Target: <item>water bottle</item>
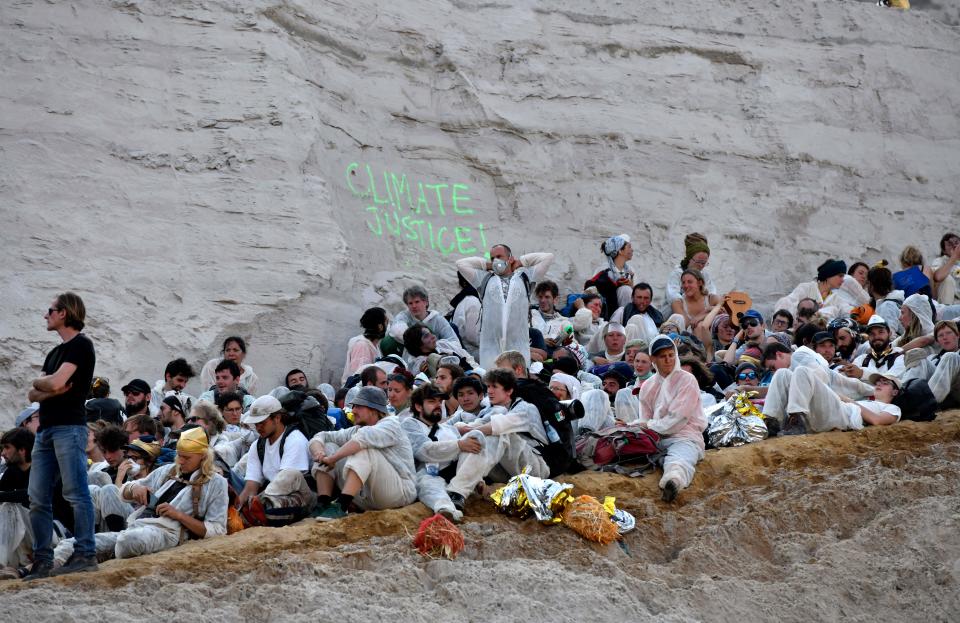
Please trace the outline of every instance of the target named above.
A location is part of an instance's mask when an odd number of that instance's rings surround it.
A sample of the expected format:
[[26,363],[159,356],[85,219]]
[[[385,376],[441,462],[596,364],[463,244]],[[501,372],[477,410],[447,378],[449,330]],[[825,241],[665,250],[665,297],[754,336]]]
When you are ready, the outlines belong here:
[[436,463],[430,463],[425,466],[426,471],[429,476],[439,476],[439,465]]
[[546,422],[544,426],[548,440],[552,443],[559,443],[560,439],[559,435],[556,431],[553,426]]

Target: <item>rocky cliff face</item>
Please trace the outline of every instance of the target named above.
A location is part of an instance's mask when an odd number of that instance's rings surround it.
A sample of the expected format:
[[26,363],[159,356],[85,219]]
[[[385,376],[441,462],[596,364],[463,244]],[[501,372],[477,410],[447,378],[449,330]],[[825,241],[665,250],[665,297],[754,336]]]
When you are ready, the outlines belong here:
[[842,2],[674,1],[661,3],[416,1],[315,2],[79,0],[70,3],[18,2],[0,6],[0,206],[3,211],[0,358],[5,417],[11,418],[56,336],[44,334],[42,312],[55,292],[73,288],[85,297],[99,354],[98,372],[118,382],[138,375],[153,382],[173,355],[204,362],[228,333],[250,336],[250,361],[268,389],[294,364],[321,381],[339,377],[344,345],[364,307],[379,303],[396,312],[403,286],[425,281],[440,309],[456,289],[453,261],[504,240],[517,251],[556,250],[551,277],[572,287],[603,265],[598,243],[612,233],[629,232],[638,250],[633,266],[660,290],[689,230],[708,233],[720,288],[746,288],[762,306],[811,275],[826,256],[873,260],[893,257],[910,241],[932,256],[943,230],[957,221],[960,85],[960,32],[923,14]]

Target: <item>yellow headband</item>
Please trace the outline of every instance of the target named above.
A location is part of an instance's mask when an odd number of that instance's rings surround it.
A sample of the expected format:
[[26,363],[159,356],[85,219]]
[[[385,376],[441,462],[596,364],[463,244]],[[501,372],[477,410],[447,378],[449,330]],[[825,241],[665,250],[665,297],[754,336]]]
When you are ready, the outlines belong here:
[[198,427],[183,432],[178,440],[176,448],[178,452],[187,453],[205,453],[209,447],[208,438],[203,428]]

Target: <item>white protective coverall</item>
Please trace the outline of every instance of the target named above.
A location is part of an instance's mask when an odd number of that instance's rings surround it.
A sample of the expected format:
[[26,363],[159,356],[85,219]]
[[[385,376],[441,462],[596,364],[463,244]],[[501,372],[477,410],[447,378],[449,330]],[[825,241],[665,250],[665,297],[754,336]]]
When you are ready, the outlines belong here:
[[[95,547],[98,558],[104,560],[112,557],[129,558],[157,552],[172,548],[186,541],[189,533],[179,521],[163,517],[140,518],[146,507],[139,507],[128,519],[127,528],[120,532],[103,532],[95,534]],[[227,480],[218,474],[214,474],[211,479],[202,485],[198,506],[197,518],[202,520],[206,529],[205,539],[226,534],[228,503]],[[160,467],[143,479],[125,483],[120,490],[123,498],[128,500],[134,486],[145,486],[159,498],[176,482],[171,477],[176,464],[168,464]],[[193,516],[193,486],[187,486],[178,492],[169,503],[183,513]],[[54,559],[61,564],[73,553],[74,539],[60,541],[54,552]],[[199,469],[191,475],[191,481],[195,480],[200,474]]]
[[495,275],[486,269],[487,259],[480,257],[463,258],[457,261],[456,266],[461,275],[479,291],[487,274],[491,276],[482,295],[482,310],[480,334],[479,364],[482,369],[494,369],[496,357],[507,350],[515,350],[522,353],[529,367],[530,361],[529,334],[529,297],[523,278],[524,274],[529,280],[532,292],[533,285],[544,277],[554,258],[553,253],[528,253],[519,258],[522,265],[508,279]]
[[29,509],[18,502],[2,502],[0,506],[0,567],[17,567],[29,565],[32,557],[32,548],[33,532],[29,516]]
[[777,301],[774,310],[785,309],[795,316],[800,300],[809,298],[815,301],[821,306],[819,313],[828,320],[840,317],[848,317],[850,312],[853,308],[870,302],[870,296],[851,275],[844,275],[842,284],[834,290],[825,298],[821,296],[817,280],[799,284],[791,293]]
[[[413,452],[408,435],[403,429],[399,418],[394,415],[382,417],[377,424],[370,426],[356,426],[336,431],[321,431],[310,440],[323,444],[326,456],[334,454],[344,445],[352,440],[358,443],[363,449],[359,452],[338,461],[334,469],[337,485],[342,488],[346,481],[346,471],[353,471],[363,483],[362,489],[353,501],[363,510],[380,510],[390,508],[397,508],[411,504],[417,500],[417,480]],[[314,465],[315,472],[324,468]]]
[[341,379],[341,386],[352,375],[359,372],[363,368],[370,364],[372,364],[381,356],[380,347],[365,336],[361,334],[353,337],[348,341],[346,359],[343,373]]
[[478,296],[467,296],[459,302],[453,313],[452,322],[459,330],[462,346],[474,358],[479,357],[480,331],[482,306]]
[[447,490],[468,497],[485,476],[498,466],[509,476],[519,475],[526,466],[530,467],[529,475],[544,478],[548,477],[550,472],[548,465],[536,450],[539,444],[547,445],[548,441],[539,412],[535,406],[517,398],[506,413],[501,409],[493,409],[481,418],[470,424],[473,428],[489,423],[492,428],[492,435],[483,435],[478,431],[470,431],[463,436],[471,435],[482,441],[483,449],[479,454],[463,454],[459,461],[456,475],[447,486]]
[[580,435],[588,430],[597,432],[615,425],[613,411],[610,404],[609,396],[605,391],[596,389],[589,389],[581,394],[579,399],[584,406],[584,417],[574,421],[575,431]]
[[903,306],[908,308],[919,320],[921,325],[921,330],[923,335],[932,335],[934,327],[933,314],[930,304],[930,300],[926,295],[920,294],[912,294],[903,301]]
[[403,310],[396,315],[388,326],[387,333],[401,344],[403,343],[403,334],[409,327],[419,323],[427,326],[434,335],[440,340],[447,340],[454,343],[460,348],[460,341],[450,324],[443,315],[435,310],[429,310],[427,314],[423,320],[416,320],[408,310]]
[[[822,373],[816,368],[801,366],[794,369],[785,368],[777,370],[774,374],[766,398],[763,411],[764,416],[776,417],[781,423],[785,422],[789,414],[802,414],[807,432],[824,432],[836,429],[841,430],[859,430],[865,426],[857,402],[845,402],[823,379]],[[884,411],[894,415],[899,419],[901,410],[897,407],[872,401],[858,401],[874,411]]]
[[[463,454],[459,447],[460,435],[456,428],[446,423],[438,425],[436,429],[416,417],[409,417],[401,422],[401,426],[408,436],[413,450],[417,469],[417,490],[419,500],[434,512],[449,514],[459,519],[463,514],[455,508],[446,490],[447,482],[438,473],[446,469],[453,463],[458,462]],[[483,443],[483,435],[477,431],[471,431],[466,435],[474,437]],[[430,438],[432,432],[436,439]]]
[[[673,481],[678,490],[686,488],[691,482],[695,472],[695,465],[704,455],[703,432],[707,425],[701,402],[701,393],[695,376],[681,369],[678,355],[673,370],[665,377],[658,372],[644,382],[639,395],[639,422],[662,436],[657,446],[666,453],[664,460],[664,472],[659,484],[662,489],[669,481]],[[651,343],[648,351],[652,356],[665,340],[676,352],[676,347],[668,336],[660,336]]]

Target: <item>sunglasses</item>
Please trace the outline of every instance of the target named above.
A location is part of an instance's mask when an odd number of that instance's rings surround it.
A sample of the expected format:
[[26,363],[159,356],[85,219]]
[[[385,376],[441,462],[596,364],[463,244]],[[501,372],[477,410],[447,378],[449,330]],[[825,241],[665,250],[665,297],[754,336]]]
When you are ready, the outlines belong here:
[[738,380],[753,380],[757,379],[757,374],[752,371],[748,372],[744,372],[737,375]]
[[745,328],[756,327],[760,326],[759,320],[750,318],[752,319],[745,319],[741,321],[741,325]]
[[53,313],[57,312],[62,310],[58,308],[48,308],[47,312],[49,316],[50,315],[55,314]]
[[189,416],[191,417],[187,417],[185,421],[188,423],[195,423],[199,421],[199,418],[196,416]]

